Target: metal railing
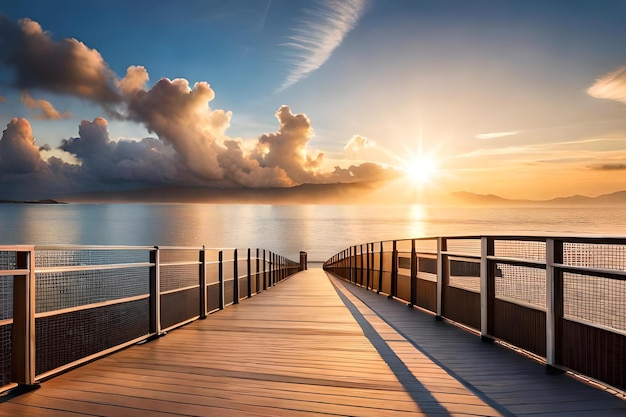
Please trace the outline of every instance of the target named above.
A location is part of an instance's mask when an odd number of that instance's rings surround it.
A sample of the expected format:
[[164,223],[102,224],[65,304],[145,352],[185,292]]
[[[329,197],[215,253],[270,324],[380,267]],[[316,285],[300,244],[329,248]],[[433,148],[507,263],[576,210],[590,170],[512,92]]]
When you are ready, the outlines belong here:
[[206,316],[210,313],[270,288],[300,269],[299,264],[275,253],[261,249],[212,249],[192,247],[40,246],[0,246],[0,392],[21,385],[35,385],[46,378],[129,345],[157,337],[172,329]]
[[571,370],[621,389],[626,389],[626,238],[506,236],[461,236],[384,241],[350,246],[325,262],[324,269],[355,284],[400,300],[472,329],[484,339],[502,341],[543,358],[551,371]]

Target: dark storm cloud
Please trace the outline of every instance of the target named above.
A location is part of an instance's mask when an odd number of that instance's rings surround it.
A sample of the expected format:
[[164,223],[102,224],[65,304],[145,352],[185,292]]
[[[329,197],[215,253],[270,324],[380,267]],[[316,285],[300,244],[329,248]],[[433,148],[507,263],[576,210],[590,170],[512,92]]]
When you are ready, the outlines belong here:
[[60,149],[72,154],[81,161],[80,174],[98,181],[107,182],[126,182],[156,185],[180,184],[183,180],[190,181],[190,175],[172,148],[155,138],[145,138],[140,141],[111,141],[109,137],[108,124],[104,118],[97,118],[92,121],[82,121],[79,128],[79,136],[62,142]]
[[29,19],[22,19],[15,23],[0,14],[0,58],[5,65],[15,71],[15,87],[24,90],[38,89],[85,98],[101,103],[112,103],[119,102],[121,98],[117,84],[117,78],[107,65],[98,51],[91,49],[77,39],[63,39],[54,41],[48,33],[43,31],[38,23]]

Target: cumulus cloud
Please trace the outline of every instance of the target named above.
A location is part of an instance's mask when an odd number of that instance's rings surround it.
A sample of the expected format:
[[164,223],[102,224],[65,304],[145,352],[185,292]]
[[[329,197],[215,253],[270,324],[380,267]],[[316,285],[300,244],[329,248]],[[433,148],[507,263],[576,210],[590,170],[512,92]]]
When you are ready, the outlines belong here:
[[90,180],[107,183],[116,182],[124,182],[148,185],[160,185],[181,184],[185,182],[197,183],[197,181],[191,181],[193,176],[187,170],[174,150],[156,138],[145,138],[140,141],[110,141],[107,119],[99,117],[90,122],[83,119],[79,127],[79,137],[64,140],[60,149],[73,155],[81,162],[79,175]]
[[284,170],[289,177],[296,183],[301,184],[307,182],[317,182],[315,178],[315,172],[323,158],[323,154],[311,155],[307,153],[306,146],[314,134],[310,121],[305,114],[293,114],[288,106],[281,106],[277,112],[276,116],[280,124],[278,132],[262,135],[258,140],[253,158],[257,160],[261,166],[271,168],[278,167]]
[[352,151],[357,152],[366,147],[370,144],[367,138],[359,135],[354,135],[347,143],[344,147],[344,150]]
[[21,118],[13,118],[4,131],[0,143],[0,172],[26,173],[40,170],[43,162],[40,155],[38,146],[36,146],[31,127],[27,119]]
[[326,0],[312,3],[318,7],[307,11],[310,19],[305,20],[294,30],[294,34],[284,46],[290,48],[292,52],[290,56],[292,67],[285,80],[279,89],[283,90],[296,83],[321,67],[331,56],[334,50],[340,45],[347,34],[355,27],[364,11],[366,4],[365,0]]
[[589,95],[596,98],[616,100],[621,102],[626,103],[626,65],[619,68],[599,78],[587,91]]
[[142,90],[136,91],[128,100],[129,117],[133,120],[143,123],[149,130],[157,134],[159,138],[172,145],[190,169],[199,175],[208,179],[218,179],[222,177],[222,170],[217,160],[217,156],[222,150],[218,140],[224,136],[225,130],[229,127],[232,114],[223,110],[211,110],[208,103],[216,96],[207,82],[197,82],[191,90],[186,79],[176,79],[172,81],[164,78],[160,80],[148,91]]
[[42,120],[50,120],[67,119],[71,117],[71,113],[64,111],[59,113],[49,101],[41,99],[34,99],[27,91],[23,91],[21,95],[22,101],[29,109],[38,109],[42,112],[36,115],[35,114],[35,118]]
[[[192,88],[187,80],[163,78],[148,88],[149,73],[143,66],[130,66],[122,79],[113,74],[98,52],[73,39],[54,40],[36,22],[26,19],[14,24],[0,16],[0,61],[15,70],[14,86],[22,92],[22,100],[30,108],[42,111],[35,117],[50,119],[70,117],[68,113],[59,113],[48,101],[34,99],[28,91],[35,89],[70,95],[99,103],[110,115],[114,108],[115,116],[142,124],[158,138],[145,138],[139,141],[111,140],[106,119],[100,117],[80,123],[77,137],[65,139],[59,149],[53,150],[48,146],[37,147],[27,119],[13,119],[0,141],[0,169],[4,174],[0,180],[0,192],[19,183],[45,185],[52,190],[63,186],[64,193],[107,190],[123,187],[212,185],[255,187],[289,187],[307,183],[355,182],[387,179],[392,172],[372,163],[326,171],[324,153],[309,148],[314,132],[309,118],[304,113],[293,113],[288,106],[281,106],[276,113],[278,128],[276,132],[264,134],[251,141],[230,138],[226,133],[232,118],[232,112],[209,107],[216,94],[207,82],[196,82]],[[358,19],[363,6],[360,0],[345,3],[327,2],[335,26],[333,42],[326,39],[328,56]],[[365,146],[368,139],[355,135],[350,146]],[[20,181],[10,182],[17,175]]]
[[102,103],[116,103],[121,99],[116,83],[116,76],[103,59],[99,52],[74,39],[53,40],[49,33],[43,31],[39,23],[29,19],[22,19],[15,23],[4,16],[0,16],[0,60],[15,71],[15,87],[24,90],[39,89],[86,98]]

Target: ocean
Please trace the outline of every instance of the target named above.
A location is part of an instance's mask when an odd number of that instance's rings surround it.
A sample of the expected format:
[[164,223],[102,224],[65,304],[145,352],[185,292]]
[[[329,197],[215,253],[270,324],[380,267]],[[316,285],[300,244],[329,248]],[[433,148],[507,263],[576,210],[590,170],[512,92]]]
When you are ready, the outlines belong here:
[[502,234],[626,236],[626,207],[463,207],[330,205],[123,204],[78,204],[44,205],[0,204],[0,245],[25,244],[134,245],[145,246],[197,246],[233,248],[264,248],[297,260],[301,251],[306,251],[310,261],[322,261],[351,245],[384,240],[439,236]]

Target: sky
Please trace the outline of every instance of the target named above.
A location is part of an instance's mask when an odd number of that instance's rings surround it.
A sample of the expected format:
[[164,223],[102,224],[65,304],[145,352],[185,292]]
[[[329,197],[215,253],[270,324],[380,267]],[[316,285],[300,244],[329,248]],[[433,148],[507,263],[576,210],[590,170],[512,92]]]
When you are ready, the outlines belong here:
[[470,0],[260,0],[94,1],[0,0],[0,124],[5,127],[0,142],[0,199],[50,198],[74,193],[173,187],[266,188],[353,182],[388,186],[390,200],[405,192],[418,203],[434,191],[494,194],[507,198],[540,200],[579,194],[594,196],[626,189],[626,2],[619,0]]

